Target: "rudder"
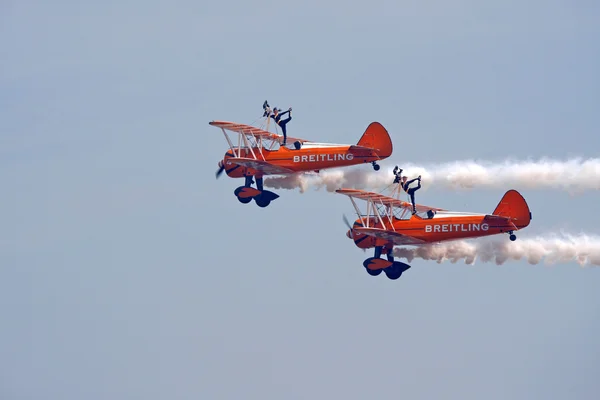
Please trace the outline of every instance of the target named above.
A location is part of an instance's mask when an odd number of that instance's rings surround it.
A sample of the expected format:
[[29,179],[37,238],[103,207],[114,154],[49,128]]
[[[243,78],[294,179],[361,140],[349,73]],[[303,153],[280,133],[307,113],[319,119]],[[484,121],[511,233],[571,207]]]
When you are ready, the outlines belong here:
[[378,156],[382,159],[388,158],[392,154],[393,148],[392,142],[388,132],[379,122],[372,122],[367,128],[356,145],[371,148],[376,152]]
[[528,226],[532,218],[531,212],[523,196],[517,190],[508,190],[500,201],[492,214],[495,215],[510,218],[515,225],[520,229]]

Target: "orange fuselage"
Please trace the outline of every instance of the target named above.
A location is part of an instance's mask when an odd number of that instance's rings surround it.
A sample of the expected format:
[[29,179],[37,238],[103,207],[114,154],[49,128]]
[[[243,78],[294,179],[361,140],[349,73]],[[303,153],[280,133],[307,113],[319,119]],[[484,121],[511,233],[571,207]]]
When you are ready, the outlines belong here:
[[[316,147],[307,146],[297,150],[282,147],[277,150],[270,150],[262,149],[262,157],[257,148],[253,148],[254,153],[258,159],[266,161],[273,165],[289,169],[295,172],[318,171],[322,169],[341,167],[373,162],[383,158],[373,150],[362,148],[351,148],[351,145],[342,145],[338,146]],[[232,158],[233,154],[230,149],[225,155],[224,160],[225,170],[228,176],[234,178],[239,178],[249,175],[260,175],[260,172],[251,168],[229,163],[227,163],[228,158]],[[249,149],[242,148],[240,157],[253,157]]]
[[[429,219],[413,215],[410,219],[405,220],[393,218],[393,227],[396,232],[429,243],[494,235],[520,229],[528,225],[519,224],[511,218],[488,215],[449,216],[437,215],[433,218]],[[352,238],[358,248],[368,248],[389,245],[389,241],[353,231],[348,231],[347,236]],[[384,216],[385,227],[378,219],[370,216],[369,223],[370,227],[392,230],[389,220]],[[354,227],[362,227],[360,219],[354,222]]]

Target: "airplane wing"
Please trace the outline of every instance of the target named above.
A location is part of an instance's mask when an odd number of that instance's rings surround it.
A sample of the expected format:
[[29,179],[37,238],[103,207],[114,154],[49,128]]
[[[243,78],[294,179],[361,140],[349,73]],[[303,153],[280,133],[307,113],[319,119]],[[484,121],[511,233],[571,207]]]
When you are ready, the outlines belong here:
[[[364,200],[369,200],[375,203],[387,206],[397,207],[412,210],[412,204],[389,196],[382,195],[377,193],[353,189],[338,189],[336,192],[347,196]],[[419,204],[418,204],[415,207],[418,212],[425,212],[430,210],[437,211],[447,211],[443,209]]]
[[268,162],[251,158],[228,158],[227,162],[254,169],[263,172],[263,174],[268,175],[291,174],[295,172],[292,170],[274,165]]
[[397,245],[416,245],[425,244],[426,242],[420,239],[419,239],[392,231],[378,228],[364,227],[354,227],[353,231],[363,234],[390,241]]
[[[208,123],[213,126],[241,134],[247,135],[251,135],[257,138],[259,138],[278,141],[281,137],[281,136],[275,133],[271,132],[258,128],[248,125],[224,121],[212,121]],[[287,141],[292,143],[297,141],[301,143],[310,142],[310,141],[304,139],[287,136]]]

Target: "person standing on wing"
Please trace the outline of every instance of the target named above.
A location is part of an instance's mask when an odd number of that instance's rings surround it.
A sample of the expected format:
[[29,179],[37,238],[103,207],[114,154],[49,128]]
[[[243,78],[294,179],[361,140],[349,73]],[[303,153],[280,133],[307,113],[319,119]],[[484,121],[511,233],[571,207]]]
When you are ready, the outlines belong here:
[[[413,210],[412,215],[416,214],[416,205],[414,196],[414,192],[417,190],[421,188],[421,177],[419,174],[418,178],[415,178],[409,181],[407,181],[407,177],[405,176],[402,177],[402,187],[405,192],[410,196],[413,207]],[[409,188],[410,184],[414,182],[414,181],[418,181],[418,186],[415,188]]]
[[[277,124],[281,127],[283,135],[283,142],[280,146],[285,146],[286,144],[287,136],[286,129],[286,125],[292,118],[291,113],[292,109],[291,107],[286,111],[282,113],[280,113],[281,110],[276,107],[273,109],[273,113],[269,116],[274,119]],[[281,119],[285,114],[289,114],[289,117],[285,119]]]
[[269,117],[271,113],[272,112],[267,100],[266,99],[262,106],[264,111],[263,113],[263,117]]
[[394,179],[393,183],[395,184],[399,184],[401,179],[403,170],[401,169],[397,166],[396,165],[393,171]]

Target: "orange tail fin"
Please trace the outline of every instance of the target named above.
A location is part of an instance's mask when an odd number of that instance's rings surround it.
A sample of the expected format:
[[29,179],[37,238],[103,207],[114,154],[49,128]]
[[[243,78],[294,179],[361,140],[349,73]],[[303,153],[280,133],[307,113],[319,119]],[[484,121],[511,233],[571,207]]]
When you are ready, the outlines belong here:
[[530,210],[527,203],[521,194],[515,190],[509,190],[504,195],[495,209],[492,214],[494,215],[506,217],[510,218],[515,225],[520,229],[528,226],[532,218]]
[[387,158],[392,154],[393,148],[391,139],[387,131],[383,126],[383,125],[377,122],[372,122],[367,128],[357,144],[359,146],[367,147],[373,149],[381,159]]

